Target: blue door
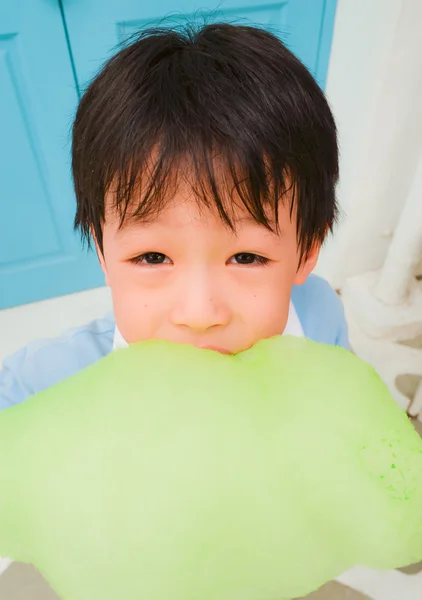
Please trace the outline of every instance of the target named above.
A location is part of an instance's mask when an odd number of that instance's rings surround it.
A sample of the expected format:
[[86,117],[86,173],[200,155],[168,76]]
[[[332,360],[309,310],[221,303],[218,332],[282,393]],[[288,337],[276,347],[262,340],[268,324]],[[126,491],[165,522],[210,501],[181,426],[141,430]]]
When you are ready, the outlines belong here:
[[104,283],[94,256],[82,251],[80,242],[72,227],[75,205],[69,168],[69,128],[77,101],[77,93],[58,0],[14,0],[0,3],[0,308],[16,305],[67,293]]
[[300,59],[304,62],[324,89],[332,36],[336,4],[336,0],[282,0],[261,2],[263,0],[157,0],[153,2],[136,0],[86,0],[82,2],[71,0],[62,0],[77,78],[82,88],[97,70],[106,57],[110,56],[116,46],[137,30],[146,26],[178,22],[186,17],[196,22],[201,22],[201,17],[206,16],[208,21],[228,21],[232,23],[253,24],[266,27],[278,35]]
[[139,28],[156,24],[170,15],[168,22],[177,21],[184,17],[200,21],[202,16],[212,14],[206,20],[220,20],[265,26],[276,32],[305,63],[324,88],[332,34],[336,0],[279,0],[275,2],[255,0],[158,0],[151,2],[136,0],[15,0],[0,3],[0,309],[102,285],[104,281],[94,253],[84,251],[72,227],[75,209],[75,201],[70,174],[70,128],[78,98],[78,85],[81,90],[117,45]]

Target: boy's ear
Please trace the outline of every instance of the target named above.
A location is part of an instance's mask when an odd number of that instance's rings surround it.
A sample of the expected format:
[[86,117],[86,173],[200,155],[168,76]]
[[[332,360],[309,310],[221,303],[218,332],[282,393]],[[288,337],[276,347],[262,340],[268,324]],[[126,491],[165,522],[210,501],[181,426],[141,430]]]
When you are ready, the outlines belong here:
[[302,285],[306,280],[316,266],[318,260],[321,247],[320,243],[314,245],[310,251],[307,256],[302,262],[299,267],[295,276],[294,285]]
[[107,286],[109,286],[108,275],[107,269],[105,261],[104,256],[98,244],[97,239],[93,230],[91,230],[91,235],[94,242],[97,255],[101,268],[105,276],[105,282]]

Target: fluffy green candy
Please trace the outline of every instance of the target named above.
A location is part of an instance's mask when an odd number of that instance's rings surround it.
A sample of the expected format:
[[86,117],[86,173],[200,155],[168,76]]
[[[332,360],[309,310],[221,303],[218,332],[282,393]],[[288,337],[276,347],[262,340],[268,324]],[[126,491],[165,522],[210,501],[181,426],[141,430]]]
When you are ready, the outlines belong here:
[[347,352],[301,339],[281,337],[264,341],[240,355],[231,356],[163,342],[145,342],[114,353],[88,369],[0,415],[0,555],[35,564],[64,600],[277,600],[305,595],[357,563],[378,568],[399,567],[422,559],[422,441],[372,369]]

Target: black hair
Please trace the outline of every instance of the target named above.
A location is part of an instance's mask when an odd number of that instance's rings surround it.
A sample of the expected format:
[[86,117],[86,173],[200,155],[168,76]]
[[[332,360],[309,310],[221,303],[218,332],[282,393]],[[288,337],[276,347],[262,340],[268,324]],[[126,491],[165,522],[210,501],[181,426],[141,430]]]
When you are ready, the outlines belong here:
[[[102,253],[102,228],[104,223],[106,194],[112,189],[114,202],[123,223],[129,210],[132,217],[147,218],[159,213],[173,192],[179,176],[189,171],[193,173],[192,186],[201,205],[214,206],[228,226],[235,228],[231,206],[235,195],[257,222],[272,230],[277,220],[279,202],[289,197],[291,215],[296,212],[298,243],[302,258],[332,230],[337,214],[335,187],[338,177],[338,154],[336,126],[324,94],[308,70],[276,36],[260,28],[219,23],[196,28],[190,25],[180,29],[163,28],[146,30],[109,60],[88,86],[80,101],[73,127],[72,166],[77,203],[75,224],[89,244],[93,233]],[[268,216],[270,207],[274,219]]]

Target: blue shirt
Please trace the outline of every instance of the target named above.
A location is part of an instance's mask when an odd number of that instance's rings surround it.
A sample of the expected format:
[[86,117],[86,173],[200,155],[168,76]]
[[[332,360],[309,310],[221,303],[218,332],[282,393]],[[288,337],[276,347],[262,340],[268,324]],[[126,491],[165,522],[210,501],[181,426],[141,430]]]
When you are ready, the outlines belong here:
[[[22,402],[30,396],[57,383],[83,369],[111,352],[113,343],[115,324],[113,315],[109,314],[105,318],[97,319],[85,326],[70,330],[58,338],[54,339],[35,341],[3,361],[3,369],[0,373],[0,410]],[[317,342],[348,348],[348,340],[347,327],[341,300],[324,279],[311,275],[303,285],[294,287],[292,294],[292,301],[302,326],[305,336]]]

